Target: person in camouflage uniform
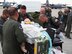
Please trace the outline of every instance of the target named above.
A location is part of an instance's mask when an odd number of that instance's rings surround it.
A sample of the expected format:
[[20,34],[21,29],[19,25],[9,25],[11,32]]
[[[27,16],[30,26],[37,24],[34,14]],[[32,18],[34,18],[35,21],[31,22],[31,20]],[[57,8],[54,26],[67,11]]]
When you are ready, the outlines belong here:
[[24,54],[22,47],[21,49],[22,44],[26,42],[27,37],[23,32],[21,25],[17,22],[19,15],[17,9],[14,7],[10,7],[8,8],[9,14],[9,19],[4,23],[3,28],[3,54]]

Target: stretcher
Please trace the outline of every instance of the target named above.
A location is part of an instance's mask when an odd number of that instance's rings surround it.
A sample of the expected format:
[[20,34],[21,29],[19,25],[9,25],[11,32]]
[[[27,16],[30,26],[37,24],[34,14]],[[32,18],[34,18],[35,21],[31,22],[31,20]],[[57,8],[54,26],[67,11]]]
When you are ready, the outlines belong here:
[[38,23],[34,23],[34,22],[29,24],[25,24],[24,22],[21,23],[23,30],[23,31],[28,37],[27,41],[29,42],[27,43],[34,44],[34,54],[50,54],[50,53],[52,46],[52,41],[50,37],[46,31],[45,30],[47,29],[43,29]]

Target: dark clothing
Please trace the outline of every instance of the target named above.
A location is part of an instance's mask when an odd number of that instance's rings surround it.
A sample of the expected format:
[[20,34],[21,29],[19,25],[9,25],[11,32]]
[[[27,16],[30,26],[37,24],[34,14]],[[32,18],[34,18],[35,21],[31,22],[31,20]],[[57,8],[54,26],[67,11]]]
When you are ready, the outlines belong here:
[[26,40],[27,36],[23,33],[21,25],[16,21],[11,18],[5,22],[3,26],[3,54],[23,54],[23,52],[21,50],[20,46],[22,42],[26,42]]
[[47,28],[47,30],[46,30],[52,40],[52,42],[53,42],[55,31],[50,28],[52,28],[49,22],[45,22],[43,25],[43,28]]
[[6,20],[1,17],[0,18],[0,33],[2,36],[2,29],[3,25]]
[[34,54],[34,44],[31,44],[26,42],[25,45],[26,50],[27,48],[28,53],[25,54]]
[[51,17],[52,16],[51,13],[47,12],[46,15],[47,17]]
[[64,31],[65,29],[67,24],[68,14],[64,14],[63,16],[63,20],[62,20],[64,27]]
[[43,25],[44,28],[47,28],[47,31],[50,36],[52,40],[53,43],[53,41],[55,32],[52,28],[56,29],[56,34],[58,34],[63,31],[63,26],[61,22],[59,21],[55,22],[55,20],[54,20],[50,18],[50,20],[49,18],[47,23],[46,21]]
[[2,29],[3,25],[6,20],[4,19],[2,18],[4,17],[0,17],[0,34],[1,46],[3,46],[2,40],[3,38]]
[[66,23],[67,23],[68,15],[69,14],[64,14],[63,17],[63,22]]
[[60,15],[58,16],[59,20],[63,22],[63,15]]
[[72,11],[71,11],[68,16],[67,27],[66,32],[66,36],[69,37],[70,37],[71,26],[72,22]]
[[49,35],[52,40],[52,44],[53,43],[55,32],[54,30],[49,27],[48,26],[46,31]]
[[53,11],[49,8],[47,9],[46,10],[46,16],[48,17],[52,17],[51,12]]
[[53,45],[55,47],[60,46],[61,50],[61,52],[63,52],[62,48],[63,50],[62,45],[62,43],[57,43]]
[[33,18],[27,13],[23,15],[20,13],[19,14],[18,22],[22,23],[20,22],[23,21],[27,18],[29,18],[32,22]]
[[55,19],[49,18],[47,23],[46,21],[43,25],[43,27],[49,27],[57,29],[61,28],[62,29],[61,27],[62,25],[61,21],[57,18],[55,18],[59,21],[55,22]]
[[[52,45],[55,46],[60,46],[61,48],[62,51],[62,43],[53,44],[54,42],[55,37],[54,37],[56,32],[56,34],[58,34],[62,31],[63,27],[62,29],[62,23],[61,25],[60,21],[59,21],[55,23],[52,19],[48,20],[51,22],[47,22],[43,24],[45,25],[43,27],[48,29],[46,30],[50,36],[52,40]],[[58,30],[55,32],[56,31],[50,28],[54,28]]]

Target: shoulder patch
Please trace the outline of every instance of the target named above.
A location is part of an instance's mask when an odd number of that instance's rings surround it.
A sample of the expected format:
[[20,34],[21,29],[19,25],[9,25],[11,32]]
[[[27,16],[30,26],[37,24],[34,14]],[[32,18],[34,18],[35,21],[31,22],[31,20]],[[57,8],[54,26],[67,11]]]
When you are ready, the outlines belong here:
[[23,30],[22,26],[21,25],[20,23],[19,28],[19,29]]

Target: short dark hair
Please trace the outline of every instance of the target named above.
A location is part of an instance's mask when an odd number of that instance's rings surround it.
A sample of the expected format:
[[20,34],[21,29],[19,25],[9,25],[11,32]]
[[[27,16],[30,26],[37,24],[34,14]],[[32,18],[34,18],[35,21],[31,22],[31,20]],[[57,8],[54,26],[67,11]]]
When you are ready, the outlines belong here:
[[25,5],[21,5],[20,9],[21,8],[22,9],[26,9],[26,6]]
[[10,16],[12,16],[17,12],[15,11],[19,11],[14,7],[9,7],[8,10]]
[[8,9],[4,9],[2,13],[3,14],[9,14]]

